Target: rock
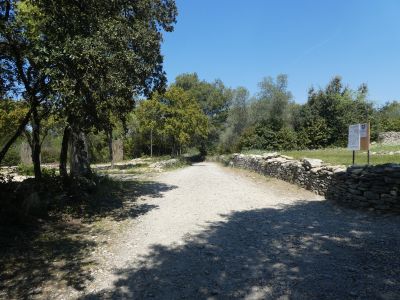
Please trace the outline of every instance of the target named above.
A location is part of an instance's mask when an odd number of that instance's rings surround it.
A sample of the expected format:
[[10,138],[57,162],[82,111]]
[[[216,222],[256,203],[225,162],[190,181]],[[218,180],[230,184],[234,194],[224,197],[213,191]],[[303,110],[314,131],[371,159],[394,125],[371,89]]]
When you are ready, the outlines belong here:
[[288,160],[294,160],[294,158],[290,156],[282,155],[279,156]]
[[24,215],[29,216],[43,217],[47,216],[47,205],[41,200],[39,194],[36,192],[32,192],[28,197],[23,200],[22,206],[24,214]]
[[380,198],[379,194],[371,191],[366,191],[365,190],[364,195],[367,199],[373,200],[376,200]]
[[323,161],[319,159],[305,158],[301,160],[303,164],[304,167],[309,170],[313,168],[320,167],[323,165]]
[[271,153],[264,153],[262,154],[262,158],[265,159],[275,158],[279,156],[279,153],[277,152],[273,152]]
[[179,159],[168,159],[170,160],[161,161],[151,164],[150,167],[156,169],[161,169],[167,167],[171,167],[179,163]]

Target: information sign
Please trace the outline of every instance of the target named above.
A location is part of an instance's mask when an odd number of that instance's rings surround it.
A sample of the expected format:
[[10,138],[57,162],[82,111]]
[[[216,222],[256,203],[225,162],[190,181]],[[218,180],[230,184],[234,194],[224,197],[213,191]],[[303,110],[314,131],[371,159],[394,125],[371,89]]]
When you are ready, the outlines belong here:
[[355,151],[356,150],[360,150],[360,138],[361,128],[360,124],[349,125],[348,145],[347,149]]

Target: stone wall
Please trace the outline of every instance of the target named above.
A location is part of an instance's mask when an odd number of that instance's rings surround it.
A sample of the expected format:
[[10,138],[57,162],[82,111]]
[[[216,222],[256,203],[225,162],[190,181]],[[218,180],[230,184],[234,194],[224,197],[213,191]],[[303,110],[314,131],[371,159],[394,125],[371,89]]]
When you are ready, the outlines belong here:
[[379,142],[385,145],[400,145],[400,132],[383,132],[379,134],[378,139]]
[[327,198],[352,207],[361,207],[372,208],[380,210],[400,212],[400,165],[390,164],[385,165],[369,166],[349,167],[346,172],[339,172],[334,176],[326,194]]
[[230,166],[242,168],[254,171],[264,175],[280,179],[286,181],[315,192],[321,195],[325,195],[327,199],[353,207],[363,207],[380,210],[400,212],[400,165],[389,164],[387,165],[373,166],[351,167],[346,169],[344,166],[332,166],[317,159],[308,159],[296,160],[290,157],[273,153],[268,153],[261,155],[251,155],[235,154],[231,157],[224,156],[220,156],[218,160]]

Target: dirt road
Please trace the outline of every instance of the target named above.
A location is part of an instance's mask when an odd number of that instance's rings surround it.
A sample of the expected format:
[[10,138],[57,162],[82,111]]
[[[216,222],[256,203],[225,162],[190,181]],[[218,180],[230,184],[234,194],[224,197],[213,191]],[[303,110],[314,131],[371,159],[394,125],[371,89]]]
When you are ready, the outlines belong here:
[[93,274],[94,279],[87,287],[81,299],[113,298],[144,299],[361,299],[400,299],[400,218],[393,216],[380,216],[337,207],[309,192],[277,180],[270,180],[247,172],[228,169],[212,163],[200,163],[193,166],[162,174],[155,179],[156,183],[152,188],[159,189],[158,193],[142,197],[137,204],[147,206],[149,211],[138,218],[116,238],[104,260],[108,263]]

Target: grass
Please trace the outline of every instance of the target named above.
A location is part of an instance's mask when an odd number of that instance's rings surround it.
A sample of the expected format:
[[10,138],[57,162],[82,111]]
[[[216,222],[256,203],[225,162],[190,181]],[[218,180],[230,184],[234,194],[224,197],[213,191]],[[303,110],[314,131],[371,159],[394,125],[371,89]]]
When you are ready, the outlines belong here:
[[[311,150],[281,151],[280,153],[297,159],[306,158],[314,158],[323,160],[325,162],[335,165],[352,165],[352,151],[350,151],[345,148],[327,148],[325,149]],[[382,145],[376,144],[371,146],[370,164],[375,165],[389,163],[395,163],[400,164],[400,153],[390,155],[388,152],[400,151],[400,145],[392,146],[394,145]],[[367,151],[357,151],[355,161],[356,164],[367,164]],[[260,154],[272,151],[258,150],[250,150],[243,153],[248,154]]]

